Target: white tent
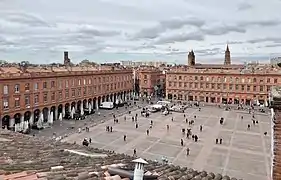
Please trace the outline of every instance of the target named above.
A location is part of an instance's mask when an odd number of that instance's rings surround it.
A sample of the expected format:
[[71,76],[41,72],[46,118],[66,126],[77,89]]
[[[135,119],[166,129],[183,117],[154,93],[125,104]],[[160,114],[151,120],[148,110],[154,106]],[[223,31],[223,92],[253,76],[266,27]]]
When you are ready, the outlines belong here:
[[40,114],[39,118],[37,122],[37,126],[38,128],[42,128],[43,124],[43,113],[40,113]]
[[19,127],[18,129],[19,125],[20,124],[15,124],[15,132],[18,132]]

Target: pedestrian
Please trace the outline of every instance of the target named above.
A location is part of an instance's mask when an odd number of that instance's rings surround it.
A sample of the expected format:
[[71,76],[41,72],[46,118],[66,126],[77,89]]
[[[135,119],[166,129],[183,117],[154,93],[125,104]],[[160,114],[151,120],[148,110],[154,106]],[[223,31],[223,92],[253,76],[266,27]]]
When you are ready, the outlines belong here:
[[135,127],[137,130],[138,126],[138,123],[136,123]]
[[198,136],[196,134],[194,138],[195,142],[199,141],[198,140]]
[[220,144],[222,144],[222,138],[220,138]]
[[184,119],[186,117],[185,113],[184,115]]
[[171,120],[173,122],[174,121],[173,116]]
[[194,119],[196,119],[196,115],[195,114]]
[[190,149],[188,147],[186,150],[186,155],[188,156],[190,153]]
[[241,116],[241,120],[243,120],[243,116]]
[[267,132],[264,132],[265,137],[267,134]]
[[190,139],[189,138],[190,134],[188,132],[186,135],[186,138]]
[[253,125],[255,125],[255,120],[253,118],[252,123],[253,121]]
[[202,124],[201,126],[200,124],[200,132],[202,132],[203,128]]
[[248,124],[247,129],[250,130],[250,124]]
[[194,140],[195,136],[193,134],[192,136],[192,140]]
[[124,116],[124,121],[126,121],[126,116]]
[[168,131],[169,129],[169,125],[166,125],[167,129]]
[[134,117],[132,115],[132,122],[134,122]]
[[150,124],[153,125],[153,120],[151,120]]
[[134,148],[133,152],[133,156],[137,156],[136,155],[137,151],[136,153],[136,148]]
[[216,144],[218,144],[218,137],[216,140]]
[[258,124],[258,120],[256,120],[256,124]]
[[81,133],[81,128],[78,128],[78,133]]
[[146,134],[149,135],[149,129],[147,129]]
[[188,119],[186,117],[185,122],[188,123]]
[[184,144],[183,139],[181,139],[181,146],[185,145]]
[[126,136],[125,134],[123,138],[124,140],[125,142],[126,140]]
[[110,130],[110,132],[113,132],[113,129],[111,125]]
[[93,139],[89,138],[89,143],[93,142],[92,141],[92,140]]

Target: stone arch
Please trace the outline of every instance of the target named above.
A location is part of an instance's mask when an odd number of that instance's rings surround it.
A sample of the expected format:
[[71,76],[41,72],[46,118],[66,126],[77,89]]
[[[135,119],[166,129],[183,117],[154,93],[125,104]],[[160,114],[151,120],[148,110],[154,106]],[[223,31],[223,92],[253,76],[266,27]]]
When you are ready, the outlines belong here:
[[14,120],[15,124],[20,124],[21,122],[21,116],[23,116],[19,113],[16,113],[14,116]]
[[92,114],[93,106],[93,102],[91,98],[89,98],[87,102],[88,106],[87,104],[88,108],[89,114]]
[[26,111],[24,114],[24,121],[26,121],[30,122],[31,114],[31,112],[30,111]]
[[114,102],[113,94],[110,94],[110,101],[113,102]]
[[40,109],[35,109],[34,112],[34,123],[38,122],[40,114],[41,110],[40,112]]
[[109,95],[106,95],[106,101],[109,102]]
[[102,96],[102,102],[105,102],[105,96]]
[[10,119],[11,119],[9,115],[5,115],[2,119],[2,129],[10,129]]

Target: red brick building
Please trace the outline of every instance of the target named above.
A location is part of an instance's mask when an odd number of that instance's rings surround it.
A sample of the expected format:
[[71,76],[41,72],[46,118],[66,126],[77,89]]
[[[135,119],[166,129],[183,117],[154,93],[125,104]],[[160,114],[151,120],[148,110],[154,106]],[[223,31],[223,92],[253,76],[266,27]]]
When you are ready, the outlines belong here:
[[165,83],[165,74],[160,69],[153,67],[144,67],[146,68],[141,68],[137,70],[137,76],[139,79],[139,91],[142,97],[156,96],[155,95],[159,88],[166,88],[164,87]]
[[198,101],[210,103],[219,103],[248,104],[255,103],[268,105],[268,94],[272,86],[281,85],[281,76],[279,67],[273,67],[270,65],[258,64],[238,65],[240,64],[233,65],[231,64],[229,47],[227,46],[224,63],[223,65],[215,64],[195,64],[195,55],[193,51],[190,52],[188,56],[188,66],[179,66],[173,67],[166,73],[166,94],[168,99],[191,101]]
[[117,98],[125,100],[132,94],[133,88],[132,70],[128,69],[114,67],[107,67],[103,66],[95,67],[64,66],[62,67],[0,67],[0,100],[1,98],[0,109],[1,125],[7,127],[11,127],[24,121],[28,121],[31,125],[37,122],[39,118],[43,116],[43,121],[47,122],[52,113],[53,120],[57,120],[60,114],[63,116],[71,111],[76,110],[83,111],[83,109],[97,109],[102,102],[109,101],[115,102]]

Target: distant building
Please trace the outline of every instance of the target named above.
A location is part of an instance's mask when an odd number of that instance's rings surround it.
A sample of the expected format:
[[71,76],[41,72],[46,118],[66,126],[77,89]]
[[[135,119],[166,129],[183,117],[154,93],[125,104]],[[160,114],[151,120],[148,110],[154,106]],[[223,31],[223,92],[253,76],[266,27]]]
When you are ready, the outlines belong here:
[[271,64],[276,64],[281,63],[281,57],[273,57],[275,58],[271,58],[270,61]]
[[121,61],[121,65],[128,67],[132,67],[147,66],[155,66],[153,67],[167,66],[167,62],[159,61]]

